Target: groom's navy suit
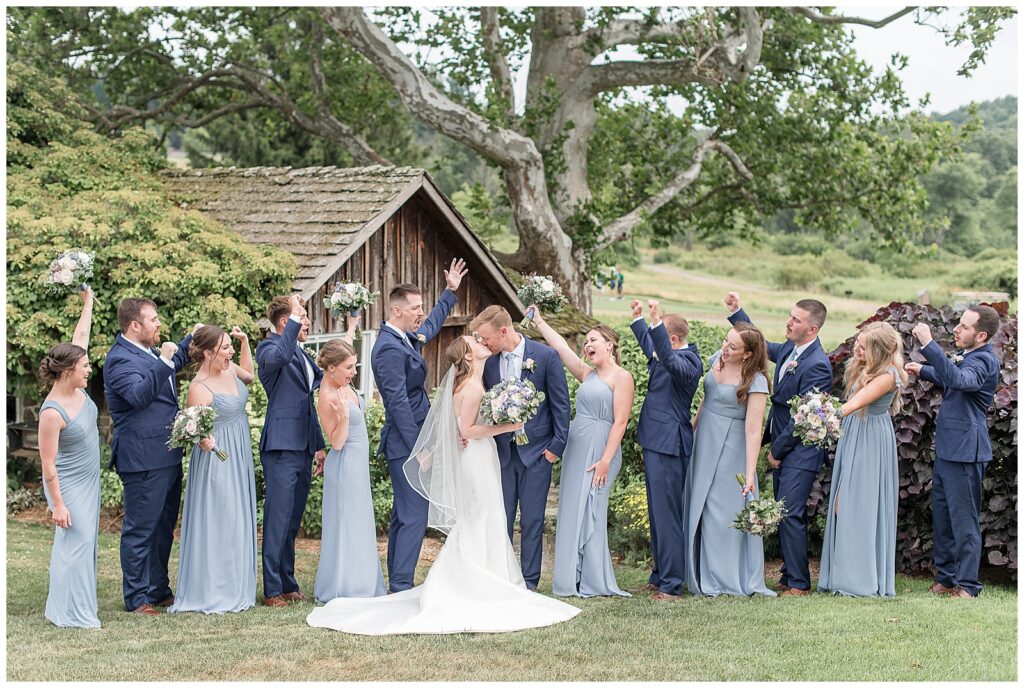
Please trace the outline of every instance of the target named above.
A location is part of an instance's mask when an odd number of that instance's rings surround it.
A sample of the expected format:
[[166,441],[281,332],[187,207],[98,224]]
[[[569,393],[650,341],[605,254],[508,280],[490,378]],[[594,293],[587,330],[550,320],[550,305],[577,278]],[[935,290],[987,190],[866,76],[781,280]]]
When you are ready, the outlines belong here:
[[312,476],[312,458],[325,444],[313,401],[313,393],[319,386],[323,373],[298,343],[301,322],[290,317],[281,335],[273,331],[257,346],[255,354],[259,377],[268,397],[266,417],[260,440],[260,452],[265,482],[262,553],[264,596],[268,598],[300,590],[294,574],[295,542],[305,508]]
[[167,568],[180,503],[182,480],[182,448],[168,448],[171,424],[179,409],[174,375],[186,365],[191,334],[182,339],[173,360],[173,369],[160,359],[156,350],[143,349],[118,334],[104,362],[104,393],[113,424],[112,455],[111,464],[117,471],[124,485],[124,516],[120,549],[125,607],[129,612],[145,604],[155,604],[171,597]]
[[[541,572],[543,526],[552,468],[543,453],[545,449],[561,458],[569,435],[570,402],[565,373],[559,357],[553,349],[521,335],[525,343],[519,376],[521,380],[529,380],[546,395],[537,414],[526,423],[524,429],[529,440],[526,445],[516,445],[513,432],[495,436],[501,470],[502,488],[509,538],[512,539],[517,504],[520,512],[521,538],[521,564],[524,580],[529,588],[536,589]],[[484,385],[488,390],[502,380],[502,353],[487,359],[484,370]]]
[[936,422],[935,451],[932,486],[933,536],[933,557],[936,568],[935,580],[948,588],[960,587],[976,597],[982,588],[978,578],[982,547],[979,519],[982,503],[982,483],[986,467],[992,456],[987,420],[988,409],[995,394],[1000,372],[999,364],[990,345],[986,344],[965,354],[958,365],[950,361],[936,342],[932,341],[920,351],[929,363],[920,369],[920,378],[942,386],[943,399]]
[[703,364],[696,346],[689,343],[686,348],[673,349],[664,324],[649,328],[641,317],[633,321],[631,328],[648,360],[649,379],[647,392],[639,418],[638,441],[643,449],[646,488],[648,504],[653,562],[649,583],[667,594],[680,595],[685,577],[686,555],[683,499],[687,472],[693,444],[690,408],[703,372]]
[[[826,450],[804,445],[793,433],[794,425],[789,404],[791,397],[817,389],[825,393],[831,390],[833,381],[832,365],[817,338],[797,357],[795,366],[783,366],[796,347],[793,342],[776,343],[767,342],[768,358],[776,364],[770,410],[763,440],[763,444],[769,444],[774,458],[781,462],[781,467],[772,471],[775,498],[784,501],[787,511],[779,530],[783,562],[780,579],[781,585],[802,590],[810,590],[810,576],[807,552],[806,504],[816,475],[826,455]],[[728,317],[730,323],[751,322],[742,308]]]
[[414,574],[427,524],[428,506],[426,499],[414,490],[407,480],[403,467],[415,444],[431,404],[424,388],[427,374],[427,364],[421,353],[422,346],[438,334],[457,300],[456,293],[446,288],[429,315],[417,331],[403,336],[383,321],[371,357],[374,379],[385,406],[385,418],[378,449],[386,458],[394,493],[393,507],[389,526],[387,560],[390,593],[399,592],[413,587]]

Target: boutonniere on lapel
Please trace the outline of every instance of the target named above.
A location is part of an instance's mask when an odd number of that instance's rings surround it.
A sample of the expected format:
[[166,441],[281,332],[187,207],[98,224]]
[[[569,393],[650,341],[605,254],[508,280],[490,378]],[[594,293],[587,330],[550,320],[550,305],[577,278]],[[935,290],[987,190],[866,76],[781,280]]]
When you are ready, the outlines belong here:
[[794,360],[789,362],[786,367],[783,374],[784,376],[787,375],[795,374],[798,364],[798,360]]
[[417,333],[416,336],[417,340],[422,344],[426,343],[427,339],[425,335],[421,333]]
[[964,357],[961,350],[951,352],[947,355],[949,359],[954,365],[959,363],[964,360]]
[[656,351],[652,351],[652,358],[655,360],[660,360],[658,355]]
[[523,368],[528,371],[533,372],[536,366],[536,362],[531,358],[526,358],[523,364]]

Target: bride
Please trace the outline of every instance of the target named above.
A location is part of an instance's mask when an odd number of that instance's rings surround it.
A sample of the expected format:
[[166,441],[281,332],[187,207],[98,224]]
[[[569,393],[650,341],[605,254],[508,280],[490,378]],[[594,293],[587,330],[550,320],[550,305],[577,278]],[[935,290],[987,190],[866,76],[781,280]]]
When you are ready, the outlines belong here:
[[[580,612],[579,608],[527,590],[506,530],[497,453],[493,436],[519,429],[522,425],[482,425],[479,410],[484,390],[482,379],[484,364],[492,352],[472,337],[464,336],[455,340],[445,352],[450,365],[415,445],[404,467],[407,480],[429,503],[428,525],[447,534],[447,539],[421,586],[378,598],[336,598],[307,615],[308,625],[364,635],[460,633],[464,632],[502,632],[552,625],[572,618]],[[464,450],[459,448],[459,430],[468,443]]]

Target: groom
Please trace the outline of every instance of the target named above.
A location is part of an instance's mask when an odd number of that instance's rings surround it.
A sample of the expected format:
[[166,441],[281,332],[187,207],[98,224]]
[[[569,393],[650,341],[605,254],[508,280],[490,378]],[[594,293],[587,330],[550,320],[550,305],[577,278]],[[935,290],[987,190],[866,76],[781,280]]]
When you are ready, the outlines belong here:
[[524,446],[515,444],[513,432],[494,436],[501,467],[502,487],[509,537],[512,541],[517,504],[520,512],[521,536],[521,566],[524,579],[529,590],[536,590],[540,578],[544,519],[553,463],[563,454],[567,440],[570,416],[569,394],[564,370],[558,356],[553,349],[533,341],[514,331],[510,314],[502,306],[492,305],[485,309],[471,322],[470,329],[493,354],[484,365],[484,385],[488,390],[502,380],[512,377],[530,381],[547,396],[535,416],[527,422],[524,429],[529,440]]
[[386,457],[394,493],[388,538],[387,562],[390,593],[412,589],[416,563],[419,557],[428,517],[428,503],[409,483],[402,468],[416,441],[430,405],[424,386],[427,373],[426,361],[421,354],[422,347],[440,332],[443,324],[457,301],[456,293],[467,270],[462,259],[453,259],[449,269],[444,271],[447,285],[427,319],[423,322],[423,304],[420,290],[413,284],[398,284],[390,291],[388,303],[388,320],[382,323],[371,357],[373,375],[385,407],[385,422],[382,428],[378,451]]
[[[776,365],[770,411],[764,437],[770,447],[768,462],[772,472],[775,498],[784,501],[787,511],[779,530],[783,562],[779,584],[780,596],[800,596],[810,594],[810,576],[807,552],[806,505],[814,479],[825,457],[826,449],[802,445],[794,434],[789,399],[815,389],[826,392],[832,388],[833,374],[831,364],[817,336],[827,317],[826,307],[819,300],[805,299],[794,304],[786,325],[786,343],[767,342],[768,356]],[[729,292],[724,302],[730,311],[729,323],[752,322],[741,307],[737,292]]]

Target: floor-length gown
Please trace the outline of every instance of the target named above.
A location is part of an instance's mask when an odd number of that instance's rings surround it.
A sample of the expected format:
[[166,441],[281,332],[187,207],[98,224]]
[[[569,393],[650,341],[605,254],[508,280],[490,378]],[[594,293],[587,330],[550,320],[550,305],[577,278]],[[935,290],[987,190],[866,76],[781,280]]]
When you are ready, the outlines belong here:
[[337,598],[312,611],[307,618],[309,625],[364,635],[415,634],[439,634],[469,632],[501,632],[546,626],[568,620],[581,611],[577,608],[527,589],[507,534],[497,452],[493,439],[472,439],[457,457],[456,501],[457,520],[422,585],[383,597],[361,598]]
[[552,590],[555,595],[584,597],[610,595],[630,596],[618,587],[611,561],[607,529],[608,500],[612,484],[621,467],[622,460],[621,449],[617,449],[609,468],[605,485],[595,488],[592,483],[594,472],[585,470],[600,459],[604,452],[614,419],[612,390],[595,372],[588,375],[577,390],[575,414],[571,424],[561,466],[553,569]]
[[245,409],[249,390],[236,378],[237,395],[214,392],[212,405],[216,412],[213,434],[217,449],[227,452],[228,459],[222,462],[214,452],[202,451],[197,444],[193,449],[188,468],[182,517],[177,591],[174,604],[167,611],[172,613],[193,611],[214,614],[242,611],[254,606],[256,598],[256,493],[250,428]]
[[[746,446],[745,423],[747,408],[738,402],[735,385],[717,382],[710,369],[704,379],[704,401],[699,415],[685,491],[685,526],[687,553],[687,587],[690,593],[709,596],[726,595],[748,596],[756,593],[768,596],[776,595],[765,586],[763,543],[762,537],[733,529],[730,525],[746,501],[735,475],[746,475]],[[757,373],[748,392],[768,394],[767,378]],[[714,355],[708,364],[712,369],[718,360]]]
[[349,402],[348,436],[341,449],[331,448],[325,460],[322,508],[322,532],[320,542],[320,555],[314,589],[316,601],[323,602],[342,597],[373,597],[387,594],[377,547],[375,519],[371,491],[369,464],[369,442],[361,397],[357,402]]
[[[40,412],[49,408],[57,409],[67,426],[60,431],[56,465],[61,497],[71,517],[71,526],[67,528],[56,527],[51,555],[48,592],[45,609],[45,618],[57,626],[99,628],[97,593],[97,554],[100,496],[100,450],[96,404],[83,392],[85,399],[83,406],[74,418],[70,418],[64,408],[55,401],[47,400],[40,406]],[[52,510],[53,502],[44,482],[44,493]]]
[[[889,406],[898,388],[870,404],[863,415],[858,412],[844,417],[834,463],[818,585],[818,590],[851,596],[895,596],[895,558],[899,480],[896,441]],[[901,382],[895,368],[887,371],[896,377],[897,386]]]

